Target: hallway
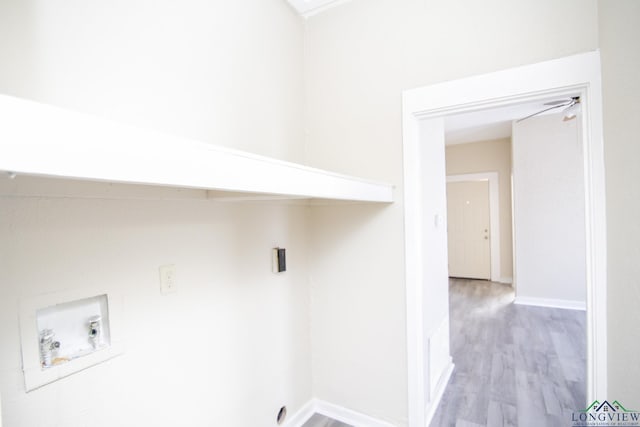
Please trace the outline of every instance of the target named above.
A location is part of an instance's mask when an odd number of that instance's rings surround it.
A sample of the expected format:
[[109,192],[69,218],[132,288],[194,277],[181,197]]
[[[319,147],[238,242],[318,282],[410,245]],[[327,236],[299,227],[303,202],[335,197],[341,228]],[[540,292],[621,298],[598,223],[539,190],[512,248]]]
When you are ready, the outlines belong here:
[[513,289],[508,285],[493,282],[450,278],[449,290],[451,335],[451,350],[455,369],[430,427],[527,426],[570,426],[572,412],[586,407],[585,386],[586,366],[586,317],[583,311],[536,307],[513,304]]

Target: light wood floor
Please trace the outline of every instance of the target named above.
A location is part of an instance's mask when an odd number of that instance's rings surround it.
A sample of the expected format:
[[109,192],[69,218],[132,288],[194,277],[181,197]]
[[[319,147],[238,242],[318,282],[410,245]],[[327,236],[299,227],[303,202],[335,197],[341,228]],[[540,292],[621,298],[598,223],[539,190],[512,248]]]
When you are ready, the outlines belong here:
[[450,279],[450,294],[451,350],[455,365],[455,369],[430,427],[447,427],[554,426],[566,427],[571,424],[571,412],[585,407],[586,345],[586,312],[580,311],[513,305],[513,292],[511,286],[490,282],[459,279]]

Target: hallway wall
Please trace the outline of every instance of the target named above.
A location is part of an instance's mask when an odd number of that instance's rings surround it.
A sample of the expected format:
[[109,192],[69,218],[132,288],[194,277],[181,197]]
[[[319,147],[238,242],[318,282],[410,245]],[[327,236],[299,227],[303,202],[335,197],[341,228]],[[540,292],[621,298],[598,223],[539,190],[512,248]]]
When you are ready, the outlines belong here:
[[513,196],[515,277],[516,302],[547,305],[554,304],[567,307],[586,308],[586,256],[585,189],[583,143],[580,133],[581,115],[570,121],[563,121],[563,113],[532,117],[524,121],[513,123],[512,149],[513,155]]

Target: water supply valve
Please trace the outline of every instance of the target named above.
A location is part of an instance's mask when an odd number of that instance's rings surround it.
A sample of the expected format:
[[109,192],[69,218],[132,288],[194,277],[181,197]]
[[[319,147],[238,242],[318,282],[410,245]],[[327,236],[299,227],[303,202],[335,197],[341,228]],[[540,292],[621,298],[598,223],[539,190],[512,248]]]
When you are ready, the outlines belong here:
[[89,336],[89,340],[92,345],[94,349],[101,347],[102,343],[102,318],[100,315],[96,315],[89,318],[88,321]]
[[52,366],[52,358],[53,352],[57,350],[60,346],[60,341],[54,341],[54,334],[53,330],[49,329],[45,329],[40,332],[40,347],[41,365],[46,368]]

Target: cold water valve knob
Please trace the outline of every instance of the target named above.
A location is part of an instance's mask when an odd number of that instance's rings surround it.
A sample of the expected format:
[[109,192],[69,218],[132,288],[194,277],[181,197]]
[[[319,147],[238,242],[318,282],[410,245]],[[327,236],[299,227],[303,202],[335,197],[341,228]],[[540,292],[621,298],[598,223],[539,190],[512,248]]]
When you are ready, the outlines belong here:
[[96,315],[88,318],[89,340],[95,350],[100,347],[102,343],[102,323],[100,315]]

